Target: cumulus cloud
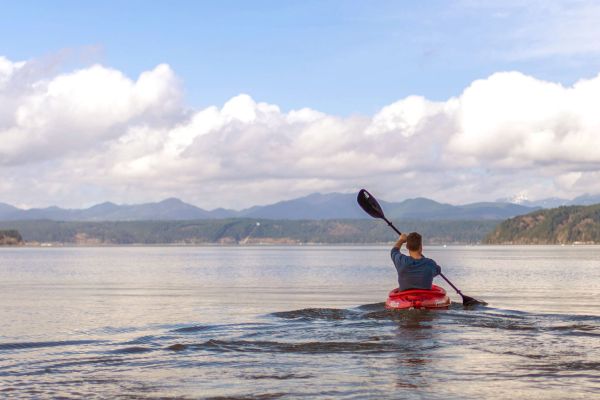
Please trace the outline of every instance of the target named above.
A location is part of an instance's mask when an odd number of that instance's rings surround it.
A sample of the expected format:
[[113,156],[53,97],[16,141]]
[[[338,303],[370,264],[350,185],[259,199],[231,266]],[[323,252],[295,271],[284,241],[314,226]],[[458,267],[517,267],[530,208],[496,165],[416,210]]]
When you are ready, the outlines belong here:
[[4,86],[12,86],[10,91],[0,89],[0,103],[2,108],[0,125],[2,129],[0,145],[0,164],[21,164],[39,160],[60,157],[78,150],[86,151],[106,141],[121,137],[135,121],[159,123],[160,119],[178,111],[180,94],[174,72],[166,65],[160,65],[151,71],[143,72],[135,83],[119,71],[98,65],[45,79],[19,79],[19,70],[25,67],[25,63],[12,63],[5,59],[0,61],[0,82],[4,81]]
[[600,77],[577,82],[574,86],[566,88],[558,84],[538,80],[516,72],[495,74],[484,80],[476,81],[467,88],[459,98],[459,129],[452,135],[448,148],[451,154],[462,155],[476,159],[480,163],[484,162],[508,168],[520,168],[527,166],[562,163],[569,164],[597,164],[600,159],[600,115],[594,111],[594,104],[600,104]]
[[555,196],[573,197],[591,190],[600,192],[597,178],[600,173],[600,114],[595,110],[600,101],[600,76],[567,87],[514,72],[501,72],[471,83],[463,92],[445,101],[432,101],[419,96],[409,96],[383,108],[373,116],[339,117],[308,108],[283,112],[277,105],[257,101],[243,93],[220,105],[194,111],[183,104],[181,83],[168,65],[160,65],[133,79],[116,70],[97,64],[64,74],[24,74],[29,62],[14,62],[0,57],[0,201],[23,205],[44,206],[54,203],[66,206],[83,206],[106,200],[121,202],[152,201],[175,195],[202,207],[243,207],[317,192],[353,191],[365,185],[389,200],[423,196],[449,202],[488,200],[522,194],[532,198]]

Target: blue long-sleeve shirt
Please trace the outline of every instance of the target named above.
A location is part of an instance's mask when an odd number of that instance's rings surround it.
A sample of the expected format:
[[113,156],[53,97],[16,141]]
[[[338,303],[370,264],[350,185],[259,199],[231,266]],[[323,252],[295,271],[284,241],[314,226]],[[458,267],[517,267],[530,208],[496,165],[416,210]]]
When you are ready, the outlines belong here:
[[397,271],[399,288],[400,290],[417,289],[431,289],[434,276],[440,275],[441,269],[434,260],[424,257],[417,259],[403,254],[395,246],[391,251],[391,257]]

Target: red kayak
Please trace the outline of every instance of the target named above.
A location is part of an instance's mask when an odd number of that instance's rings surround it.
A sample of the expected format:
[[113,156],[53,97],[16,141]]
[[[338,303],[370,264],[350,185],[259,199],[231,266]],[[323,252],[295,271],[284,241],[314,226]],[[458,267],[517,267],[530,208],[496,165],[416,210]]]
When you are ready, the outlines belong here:
[[451,302],[444,289],[433,284],[431,290],[419,289],[400,291],[396,288],[390,292],[387,300],[385,306],[388,309],[447,309]]

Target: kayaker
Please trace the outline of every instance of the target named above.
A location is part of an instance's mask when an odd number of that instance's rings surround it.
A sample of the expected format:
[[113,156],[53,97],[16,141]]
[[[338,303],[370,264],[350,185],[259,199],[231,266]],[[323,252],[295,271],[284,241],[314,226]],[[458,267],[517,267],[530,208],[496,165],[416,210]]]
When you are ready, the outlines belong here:
[[[418,232],[413,232],[409,234],[401,234],[398,240],[391,251],[391,257],[398,274],[398,282],[400,291],[412,289],[424,289],[431,290],[433,278],[441,273],[441,268],[434,260],[424,257],[422,253],[422,237]],[[401,254],[400,249],[405,242],[407,245],[409,255]]]

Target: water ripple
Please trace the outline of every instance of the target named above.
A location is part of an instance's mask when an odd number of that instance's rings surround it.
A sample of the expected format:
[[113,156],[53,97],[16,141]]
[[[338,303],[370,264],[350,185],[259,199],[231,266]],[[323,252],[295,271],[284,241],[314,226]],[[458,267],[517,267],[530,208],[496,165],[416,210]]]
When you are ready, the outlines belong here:
[[76,346],[99,343],[103,341],[95,340],[69,340],[65,341],[56,341],[34,342],[27,342],[5,343],[0,343],[0,350],[21,350],[38,348],[51,347]]

